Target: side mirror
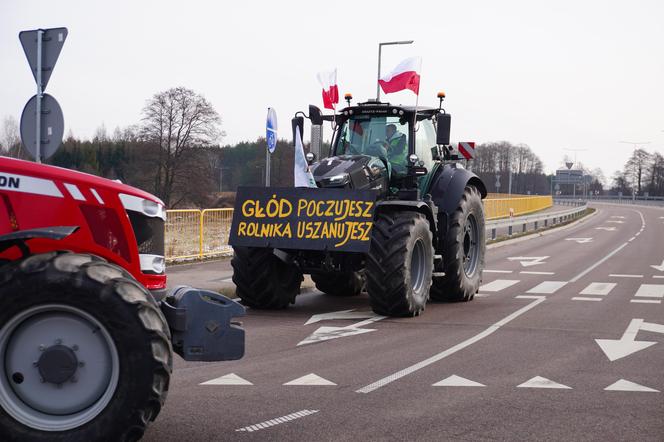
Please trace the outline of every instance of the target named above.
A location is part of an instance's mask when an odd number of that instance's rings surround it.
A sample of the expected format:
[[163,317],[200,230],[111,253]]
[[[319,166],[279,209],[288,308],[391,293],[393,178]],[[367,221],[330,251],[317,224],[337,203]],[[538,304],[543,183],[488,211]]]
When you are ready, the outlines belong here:
[[322,125],[324,120],[323,115],[321,111],[317,106],[313,105],[309,105],[309,119],[311,120],[311,124],[314,125]]
[[296,128],[299,128],[300,135],[303,136],[304,121],[304,117],[295,117],[290,121],[292,121],[292,125],[293,143],[294,147],[296,144]]
[[451,114],[438,114],[436,118],[436,143],[439,145],[449,145],[450,141],[451,119]]

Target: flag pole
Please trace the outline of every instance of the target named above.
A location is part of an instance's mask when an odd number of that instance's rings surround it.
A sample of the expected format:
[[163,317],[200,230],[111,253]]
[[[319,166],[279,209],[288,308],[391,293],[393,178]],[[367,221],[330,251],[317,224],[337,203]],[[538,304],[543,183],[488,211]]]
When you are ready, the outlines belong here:
[[422,75],[422,61],[420,58],[420,62],[419,71],[420,81],[418,84],[418,89],[416,95],[415,111],[414,116],[414,122],[413,129],[415,133],[417,130],[417,115],[418,111],[419,95],[419,89],[421,81]]

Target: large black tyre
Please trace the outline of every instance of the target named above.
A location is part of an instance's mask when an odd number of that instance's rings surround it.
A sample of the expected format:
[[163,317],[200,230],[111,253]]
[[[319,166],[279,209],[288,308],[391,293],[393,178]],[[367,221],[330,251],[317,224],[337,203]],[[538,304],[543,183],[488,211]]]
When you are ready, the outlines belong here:
[[273,250],[269,248],[234,247],[234,255],[231,262],[234,271],[232,279],[236,287],[236,294],[246,306],[258,309],[282,309],[295,302],[295,298],[300,292],[300,288],[303,276],[297,266],[286,263],[273,254]]
[[315,284],[317,289],[326,294],[333,296],[343,297],[360,295],[365,285],[365,280],[363,272],[337,272],[317,273],[310,275]]
[[[155,419],[166,399],[172,368],[172,352],[169,329],[163,315],[149,292],[122,269],[94,256],[61,252],[32,255],[24,260],[3,265],[0,269],[0,350],[3,368],[0,372],[0,440],[33,441],[133,441],[141,438],[149,422]],[[49,405],[59,406],[63,399],[81,396],[75,386],[102,385],[104,393],[92,406],[64,415],[44,413],[45,409],[28,404],[44,388],[63,393]],[[19,374],[14,370],[23,357],[41,361],[47,353],[55,360],[68,353],[79,355],[69,367],[76,372],[66,381],[47,380],[49,376],[58,376],[60,372],[51,370],[45,383],[38,378],[44,375],[41,365],[31,364]],[[38,321],[49,321],[62,327],[49,328],[49,335],[44,339],[40,334]],[[95,358],[86,359],[90,355],[109,354],[113,364],[102,363],[95,369]],[[87,336],[94,336],[109,347],[85,346]],[[20,338],[23,343],[47,341],[38,345],[20,345],[20,358],[12,348],[17,346]],[[85,333],[73,333],[74,328],[89,321],[90,326]],[[101,376],[103,372],[110,373],[108,385]],[[19,390],[19,384],[24,384],[25,390]],[[81,402],[78,406],[87,406],[87,402]]]
[[380,212],[373,226],[370,250],[367,256],[366,274],[368,294],[373,311],[381,315],[392,316],[418,316],[424,309],[428,298],[432,279],[433,261],[432,235],[428,221],[424,215],[416,212]]
[[443,242],[444,246],[442,252],[442,268],[436,270],[445,272],[445,276],[434,278],[431,290],[431,299],[435,301],[458,302],[470,301],[479,290],[482,279],[482,273],[485,263],[485,221],[483,207],[480,194],[477,188],[472,186],[466,186],[464,193],[451,217],[448,232]]

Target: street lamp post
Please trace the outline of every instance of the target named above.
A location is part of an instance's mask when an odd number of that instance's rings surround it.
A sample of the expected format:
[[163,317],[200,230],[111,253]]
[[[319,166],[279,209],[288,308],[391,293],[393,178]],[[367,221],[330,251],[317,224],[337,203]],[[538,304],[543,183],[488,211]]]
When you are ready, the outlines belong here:
[[382,46],[393,45],[399,45],[412,44],[415,40],[406,40],[408,41],[403,41],[383,42],[379,43],[378,60],[377,83],[376,88],[377,86],[376,100],[380,102],[380,85],[378,81],[380,80],[381,66],[381,60]]

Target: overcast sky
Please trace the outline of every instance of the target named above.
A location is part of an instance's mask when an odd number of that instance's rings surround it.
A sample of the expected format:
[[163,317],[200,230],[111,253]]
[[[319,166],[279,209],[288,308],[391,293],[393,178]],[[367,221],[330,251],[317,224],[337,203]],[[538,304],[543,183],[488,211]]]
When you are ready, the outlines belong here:
[[[350,92],[360,100],[375,96],[378,41],[415,39],[413,46],[389,47],[383,51],[383,73],[408,56],[423,56],[420,104],[435,105],[438,89],[447,92],[446,108],[453,116],[452,139],[481,142],[504,140],[528,144],[551,171],[560,165],[567,149],[588,149],[577,153],[577,159],[592,168],[600,166],[608,177],[625,162],[633,147],[619,141],[650,142],[646,150],[664,152],[664,1],[642,1],[431,1],[410,2],[398,1],[267,1],[59,1],[1,0],[0,9],[0,119],[10,114],[18,120],[25,102],[36,92],[34,82],[17,36],[20,30],[66,26],[70,32],[46,91],[58,99],[65,116],[66,131],[89,139],[102,122],[111,134],[115,127],[138,123],[146,100],[155,93],[181,84],[205,96],[222,116],[226,144],[264,135],[266,108],[276,107],[281,127],[280,137],[289,137],[290,117],[310,103],[322,106],[316,71],[338,67],[340,93]],[[414,104],[414,94],[405,92],[387,96],[392,103]]]

